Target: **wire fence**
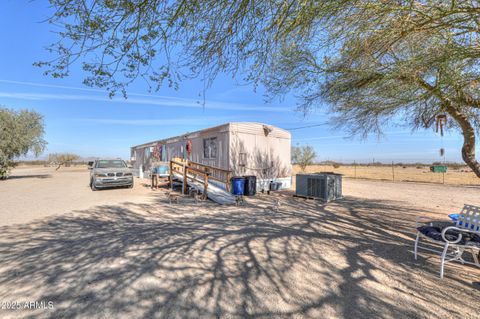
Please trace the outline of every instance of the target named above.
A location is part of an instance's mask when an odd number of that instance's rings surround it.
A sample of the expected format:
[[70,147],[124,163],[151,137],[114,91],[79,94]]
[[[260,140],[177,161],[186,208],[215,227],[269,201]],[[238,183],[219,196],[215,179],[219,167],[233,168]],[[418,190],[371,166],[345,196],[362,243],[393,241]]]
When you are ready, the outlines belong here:
[[307,166],[303,172],[299,165],[293,165],[293,174],[302,173],[332,172],[341,174],[345,177],[355,179],[362,179],[379,180],[397,182],[418,182],[442,184],[455,185],[480,185],[480,179],[465,165],[456,163],[444,164],[439,163],[429,164],[418,163],[414,164],[405,164],[398,161],[391,161],[391,163],[358,163],[356,161],[349,163],[321,163]]

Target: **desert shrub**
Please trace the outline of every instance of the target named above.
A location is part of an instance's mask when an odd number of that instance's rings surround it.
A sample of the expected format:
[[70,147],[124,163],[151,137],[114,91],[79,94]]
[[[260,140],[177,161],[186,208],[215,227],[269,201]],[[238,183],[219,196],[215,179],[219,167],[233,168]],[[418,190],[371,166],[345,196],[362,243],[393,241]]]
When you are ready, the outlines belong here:
[[464,169],[465,168],[465,164],[457,163],[450,163],[446,165],[451,169],[456,170]]

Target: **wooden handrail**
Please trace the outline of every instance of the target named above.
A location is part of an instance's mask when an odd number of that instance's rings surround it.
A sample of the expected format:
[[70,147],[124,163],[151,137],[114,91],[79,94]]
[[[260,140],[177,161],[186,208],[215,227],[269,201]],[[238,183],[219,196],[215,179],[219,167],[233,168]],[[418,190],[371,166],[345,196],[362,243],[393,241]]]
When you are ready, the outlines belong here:
[[[173,158],[170,162],[170,183],[174,182],[173,181],[173,173],[177,173],[182,175],[184,182],[182,191],[185,194],[187,190],[187,179],[196,180],[204,185],[204,194],[206,194],[209,184],[208,180],[211,179],[224,183],[228,192],[230,189],[230,180],[232,172],[231,171],[195,162],[190,161],[180,158]],[[196,175],[203,175],[203,181],[198,178],[188,176],[189,173],[192,173]],[[216,171],[219,174],[215,174]],[[219,175],[221,176],[214,176]]]
[[188,170],[191,171],[197,172],[197,173],[201,174],[205,174],[212,175],[208,172],[202,171],[198,169],[192,167],[188,167]]
[[210,169],[218,171],[221,171],[227,173],[231,173],[231,171],[229,170],[224,169],[215,167],[208,165],[195,162],[190,162],[189,165],[196,165]]
[[184,162],[180,162],[173,160],[172,159],[171,163],[182,166],[185,165],[187,164]]
[[186,160],[179,158],[175,158],[171,160],[171,162],[180,166],[186,165],[190,168],[198,168],[196,169],[206,168],[213,171],[218,171],[224,173],[226,173],[226,175],[231,175],[232,171],[220,168],[214,167],[210,165],[203,164],[196,162]]

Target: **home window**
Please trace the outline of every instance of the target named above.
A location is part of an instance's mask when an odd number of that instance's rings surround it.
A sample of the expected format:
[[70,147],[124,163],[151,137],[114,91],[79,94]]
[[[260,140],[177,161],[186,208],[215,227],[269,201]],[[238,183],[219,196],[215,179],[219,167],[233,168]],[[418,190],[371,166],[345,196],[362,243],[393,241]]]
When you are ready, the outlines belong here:
[[204,157],[205,158],[216,158],[217,156],[217,138],[215,137],[211,138],[209,138],[203,139]]

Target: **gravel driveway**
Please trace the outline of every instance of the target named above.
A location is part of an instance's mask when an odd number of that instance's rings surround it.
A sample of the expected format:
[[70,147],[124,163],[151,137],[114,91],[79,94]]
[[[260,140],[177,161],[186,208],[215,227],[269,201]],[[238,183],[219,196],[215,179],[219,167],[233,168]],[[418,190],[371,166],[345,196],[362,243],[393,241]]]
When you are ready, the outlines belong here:
[[113,205],[127,201],[136,202],[144,202],[152,193],[137,179],[134,189],[123,188],[109,189],[93,192],[89,186],[89,170],[85,167],[60,168],[57,172],[54,167],[35,167],[14,169],[10,178],[0,182],[0,226],[18,223],[25,223],[37,219],[45,218],[57,214],[61,214],[72,211],[85,209],[98,205]]

